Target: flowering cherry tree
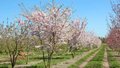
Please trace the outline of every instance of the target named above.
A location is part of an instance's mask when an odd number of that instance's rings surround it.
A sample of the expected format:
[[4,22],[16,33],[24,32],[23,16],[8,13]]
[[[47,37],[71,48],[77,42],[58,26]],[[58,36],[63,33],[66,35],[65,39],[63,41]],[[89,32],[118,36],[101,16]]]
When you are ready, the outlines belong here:
[[[65,36],[62,34],[65,34],[64,30],[65,32],[64,28],[68,27],[67,26],[66,24],[69,22],[69,18],[71,13],[70,14],[70,9],[68,8],[63,9],[60,7],[56,7],[53,3],[52,6],[47,9],[47,12],[45,12],[39,9],[40,8],[35,8],[35,10],[29,13],[23,13],[23,16],[32,23],[30,27],[31,30],[33,35],[37,36],[41,42],[40,46],[36,46],[38,47],[42,50],[43,54],[43,58],[44,64],[46,68],[50,68],[50,64],[52,57],[53,54],[57,49],[60,44],[59,44],[63,38],[62,36]],[[47,61],[47,65],[46,62],[44,54],[45,50],[46,51],[48,55],[47,58],[48,56]],[[45,43],[42,43],[43,42]]]
[[108,44],[112,49],[119,50],[119,45],[120,47],[119,41],[120,43],[119,39],[120,41],[120,29],[116,29],[118,28],[114,29],[116,28],[112,29],[110,33],[107,38],[107,42]]
[[111,15],[110,18],[109,32],[106,40],[108,45],[111,46],[109,47],[119,52],[120,50],[120,44],[119,46],[120,42],[119,39],[120,41],[120,1],[117,1],[117,3],[112,3],[112,7],[114,14],[115,15]]
[[82,21],[80,22],[79,18],[78,20],[72,21],[72,24],[71,22],[70,26],[68,34],[67,32],[68,36],[66,36],[68,40],[68,44],[69,50],[70,51],[73,58],[74,58],[75,50],[78,50],[76,49],[80,46],[79,42],[79,40],[80,42],[79,37],[82,33],[83,32],[84,32],[86,25],[86,21]]
[[89,32],[83,32],[80,37],[80,41],[79,42],[81,43],[82,47],[89,47],[87,48],[99,47],[101,45],[101,41],[98,37],[93,34],[95,33]]
[[14,23],[9,23],[11,24],[7,23],[6,27],[4,24],[1,28],[2,29],[0,33],[0,35],[3,43],[4,42],[3,46],[4,44],[6,48],[6,51],[8,54],[9,55],[12,68],[14,68],[14,67],[16,63],[16,61],[20,51],[19,50],[22,46],[22,42],[23,44],[22,40],[24,33],[21,27],[20,28],[16,22]]

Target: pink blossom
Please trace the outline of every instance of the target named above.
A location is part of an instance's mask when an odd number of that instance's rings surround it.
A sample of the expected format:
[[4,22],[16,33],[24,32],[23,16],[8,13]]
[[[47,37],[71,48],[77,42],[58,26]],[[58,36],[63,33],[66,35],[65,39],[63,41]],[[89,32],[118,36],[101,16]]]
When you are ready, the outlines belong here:
[[18,19],[18,23],[21,27],[22,26],[26,23],[20,19]]

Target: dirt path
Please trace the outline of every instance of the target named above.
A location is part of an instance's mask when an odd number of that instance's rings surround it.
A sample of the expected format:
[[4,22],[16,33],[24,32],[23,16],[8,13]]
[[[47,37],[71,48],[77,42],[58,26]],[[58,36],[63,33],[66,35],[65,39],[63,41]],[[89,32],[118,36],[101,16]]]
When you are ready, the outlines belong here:
[[10,64],[10,60],[7,58],[0,58],[0,64]]
[[103,62],[103,68],[109,68],[109,64],[107,58],[107,51],[105,47],[105,50]]
[[5,62],[0,62],[0,64],[9,64],[11,63],[7,61]]
[[16,65],[15,68],[23,68],[31,66],[42,62],[42,60],[38,61],[34,61],[27,63],[29,64],[20,65]]
[[52,68],[68,68],[68,65],[69,67],[72,63],[73,64],[85,56],[92,51],[93,51],[92,49],[91,51],[85,52],[84,51],[83,55],[76,56],[76,57],[63,62],[56,64],[58,65],[53,65]]
[[84,68],[89,61],[92,60],[99,51],[99,50],[96,52],[87,59],[81,64],[80,64],[79,68]]

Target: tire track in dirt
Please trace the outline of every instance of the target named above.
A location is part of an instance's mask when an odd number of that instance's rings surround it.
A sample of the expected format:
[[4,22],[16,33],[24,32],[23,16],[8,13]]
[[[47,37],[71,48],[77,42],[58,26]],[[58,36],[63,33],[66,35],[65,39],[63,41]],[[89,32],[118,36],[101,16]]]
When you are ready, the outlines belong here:
[[89,50],[91,51],[85,52],[81,55],[77,56],[76,57],[65,61],[57,64],[58,65],[54,65],[50,68],[68,68],[68,67],[76,62],[88,54],[92,51],[94,50]]
[[99,51],[100,50],[97,51],[86,60],[81,64],[80,64],[79,68],[84,68],[90,60],[92,60],[96,55]]
[[103,68],[109,68],[109,65],[107,55],[107,51],[105,47],[105,50],[103,62]]

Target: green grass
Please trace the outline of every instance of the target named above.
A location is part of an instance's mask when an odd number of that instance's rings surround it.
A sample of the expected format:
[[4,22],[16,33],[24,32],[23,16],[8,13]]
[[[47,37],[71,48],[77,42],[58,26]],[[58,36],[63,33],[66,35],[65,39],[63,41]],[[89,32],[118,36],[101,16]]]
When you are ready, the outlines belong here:
[[100,50],[93,59],[89,62],[88,63],[85,67],[86,68],[102,68],[103,66],[103,60],[104,56],[105,46],[102,46],[102,48]]
[[[51,63],[51,65],[54,65],[58,63],[72,58],[71,53],[67,53],[65,52],[60,55],[56,54],[53,55],[53,59]],[[35,52],[34,55],[30,55],[29,58],[29,62],[35,61],[39,61],[42,60],[42,55],[37,52]],[[75,52],[75,56],[82,54],[84,52],[90,50],[88,48],[84,48],[80,50],[78,50]],[[41,63],[34,65],[28,68],[34,68],[32,67],[38,68],[36,67],[40,68],[44,68],[43,63],[42,61]],[[26,62],[25,58],[24,60],[17,60],[16,64],[18,65],[23,64],[27,63]],[[4,65],[0,65],[0,68],[2,67],[6,68],[12,68],[10,66],[12,65],[8,64],[2,64]],[[8,66],[9,66],[10,67],[8,67]]]
[[8,65],[4,64],[0,64],[0,68],[12,68],[10,64]]
[[[68,60],[72,58],[71,55],[72,54],[64,54],[60,56],[58,56],[54,55],[53,57],[54,59],[52,59],[51,63],[51,67],[53,65],[57,65],[55,64],[62,62],[66,60]],[[41,63],[39,63],[30,67],[27,68],[44,68],[44,65],[42,61]],[[84,51],[87,51],[87,49],[84,49],[76,51],[75,56],[78,55],[82,54]],[[57,59],[55,59],[55,58],[56,58]]]
[[[53,57],[53,61],[52,59],[51,65],[54,65],[58,63],[69,59],[72,58],[70,53],[63,53],[63,55],[58,55],[54,54]],[[29,62],[35,61],[39,61],[42,60],[42,55],[38,55],[34,54],[36,55],[31,55],[30,54],[29,59],[30,57]],[[44,68],[44,65],[42,61],[41,63],[39,63],[30,67],[27,68]],[[89,50],[87,49],[83,48],[85,49],[83,49],[76,51],[75,56],[78,55],[82,54],[83,52]],[[16,64],[18,65],[21,64],[25,64],[26,62],[26,60],[17,60]],[[9,64],[2,64],[4,65],[0,65],[0,68],[2,67],[5,68],[11,68],[11,65]]]
[[79,65],[92,55],[99,49],[96,49],[94,50],[87,55],[81,59],[77,61],[77,62],[67,68],[79,68]]
[[[51,65],[54,65],[60,62],[67,60],[69,58],[66,58],[62,59],[53,59],[51,63]],[[26,67],[29,68],[44,68],[44,65],[42,61],[41,63],[39,63],[36,65],[30,66],[32,67]]]
[[112,54],[112,50],[111,49],[108,53],[108,60],[110,68],[120,68],[120,64],[117,60],[117,58],[116,60]]
[[87,68],[102,68],[102,61],[91,61],[84,67]]
[[25,64],[26,62],[26,60],[17,60],[16,64],[18,65],[21,64]]

